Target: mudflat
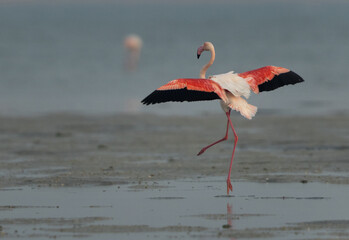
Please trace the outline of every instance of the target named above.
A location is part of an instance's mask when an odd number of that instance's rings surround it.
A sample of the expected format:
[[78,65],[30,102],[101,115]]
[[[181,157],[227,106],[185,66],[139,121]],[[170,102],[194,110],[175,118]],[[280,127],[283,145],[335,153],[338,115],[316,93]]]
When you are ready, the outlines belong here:
[[[0,117],[0,194],[7,197],[0,207],[3,216],[0,220],[2,236],[23,238],[32,237],[62,237],[69,238],[102,237],[106,234],[115,234],[126,239],[129,233],[135,239],[158,237],[164,239],[179,236],[186,238],[218,237],[235,238],[279,238],[282,231],[288,237],[315,230],[309,239],[323,229],[327,229],[329,239],[334,237],[346,240],[349,216],[343,215],[337,218],[335,214],[330,219],[325,217],[291,219],[291,224],[250,226],[247,219],[262,219],[279,213],[272,210],[268,212],[244,210],[243,206],[254,201],[262,207],[265,201],[282,204],[286,201],[297,201],[301,205],[312,201],[316,202],[337,199],[333,195],[314,191],[330,184],[342,192],[349,182],[349,115],[303,116],[286,116],[274,114],[260,114],[250,122],[234,114],[232,119],[239,138],[232,171],[233,193],[230,197],[226,196],[225,180],[233,147],[233,133],[229,134],[229,139],[209,149],[202,156],[195,156],[203,147],[223,137],[225,133],[226,121],[223,114],[194,116],[164,116],[145,114],[127,114],[90,116],[73,114],[52,114],[44,116],[24,117]],[[211,200],[203,205],[224,204],[224,213],[212,208],[210,212],[198,209],[181,214],[177,219],[151,224],[145,214],[133,223],[119,220],[110,212],[127,208],[127,202],[136,197],[146,203],[160,202],[159,209],[151,205],[155,213],[169,206],[198,198]],[[69,198],[69,191],[78,192],[94,200],[90,202],[81,199],[69,203],[46,199],[45,191]],[[60,217],[50,215],[50,211],[60,211],[70,204],[81,207],[79,214],[61,213]],[[297,195],[295,190],[304,186],[314,189],[311,195]],[[198,218],[202,221],[217,221],[218,225],[186,220]],[[233,198],[235,208],[241,206],[233,214],[229,208]],[[258,190],[265,183],[275,184],[266,186],[264,194]],[[134,202],[134,207],[129,206],[129,212],[136,211],[138,202]],[[94,199],[100,192],[105,194],[103,200]],[[229,221],[240,223],[246,224],[235,228]],[[286,195],[276,189],[287,190],[289,185],[291,191]],[[115,201],[116,196],[107,193],[112,192],[124,200]],[[248,193],[241,191],[250,187]],[[176,221],[185,221],[180,226]],[[182,179],[190,179],[184,184]],[[245,182],[249,187],[242,188]],[[174,208],[172,213],[180,212]],[[193,192],[189,191],[193,184]],[[229,224],[221,224],[227,220]]]
[[[0,129],[1,133],[0,144],[1,151],[0,162],[1,187],[29,185],[59,186],[111,185],[147,180],[165,180],[201,176],[226,176],[233,147],[233,136],[231,132],[228,140],[208,149],[202,156],[196,156],[201,148],[223,137],[225,133],[226,121],[223,115],[204,115],[197,117],[184,117],[144,115],[87,116],[68,114],[57,114],[37,117],[0,118]],[[233,117],[233,123],[238,135],[237,150],[232,169],[232,179],[241,179],[260,182],[270,181],[281,182],[313,181],[349,184],[349,159],[349,115],[313,116],[287,116],[259,115],[251,121],[243,119],[239,116]]]

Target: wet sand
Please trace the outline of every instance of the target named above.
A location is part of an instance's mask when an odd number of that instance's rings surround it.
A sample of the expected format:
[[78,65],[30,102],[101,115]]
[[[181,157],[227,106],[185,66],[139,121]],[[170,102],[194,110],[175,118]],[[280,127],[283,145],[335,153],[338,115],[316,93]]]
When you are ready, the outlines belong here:
[[[202,156],[196,156],[201,148],[222,137],[225,132],[226,120],[222,114],[196,117],[169,117],[150,115],[126,115],[91,117],[65,114],[28,118],[0,118],[0,127],[1,135],[0,142],[1,152],[0,165],[1,187],[29,185],[59,186],[111,185],[150,180],[165,180],[201,176],[226,176],[233,146],[231,132],[228,141],[219,144],[208,150]],[[232,117],[239,138],[236,155],[232,171],[232,178],[261,182],[287,182],[314,181],[349,184],[349,171],[349,116],[291,117],[259,115],[252,121],[245,120],[238,116]]]
[[[52,114],[38,117],[0,117],[0,194],[5,195],[22,188],[45,189],[82,189],[111,187],[118,189],[125,187],[130,191],[144,192],[172,190],[165,184],[154,184],[160,181],[175,181],[183,179],[194,179],[198,181],[212,177],[222,179],[220,193],[225,197],[225,180],[233,146],[231,133],[228,141],[219,144],[208,150],[202,156],[196,156],[201,148],[222,137],[225,132],[226,120],[223,114],[212,115],[206,114],[197,117],[187,116],[130,115],[124,114],[112,116],[89,116],[70,114]],[[338,184],[346,186],[349,182],[349,115],[307,116],[285,116],[261,113],[251,122],[233,114],[233,122],[239,137],[232,173],[232,183],[241,181],[258,183],[283,184],[297,183],[301,186],[314,183],[328,183],[334,186]],[[310,229],[329,229],[333,234],[329,238],[348,239],[349,216],[345,219],[320,219],[319,221],[295,223],[291,226],[233,229],[212,229],[206,226],[172,225],[158,227],[141,224],[119,225],[103,224],[104,216],[66,217],[62,216],[58,219],[53,216],[21,216],[17,214],[15,218],[0,218],[2,236],[25,238],[30,237],[52,237],[52,230],[55,236],[68,238],[73,236],[65,233],[74,233],[74,237],[88,238],[103,233],[117,234],[122,233],[158,233],[159,239],[166,238],[161,232],[181,232],[185,239],[190,231],[192,238],[212,238],[212,236],[231,238],[266,238],[279,237],[279,232],[301,232]],[[51,210],[60,206],[55,204],[39,205],[25,203],[21,205],[13,204],[9,201],[7,205],[1,204],[0,212],[16,211],[27,208]],[[31,224],[39,228],[44,223],[58,227],[53,229],[47,228],[38,235],[12,232],[16,227]],[[179,201],[187,196],[181,192],[178,196],[159,196],[152,200],[169,201]],[[222,220],[222,213],[207,215],[203,214],[200,218],[213,218]],[[93,204],[88,209],[108,209],[108,205]],[[307,201],[319,201],[325,199],[320,193]],[[286,200],[283,195],[265,196],[265,198]],[[230,218],[241,218],[250,216],[243,212]],[[234,188],[233,195],[242,190]],[[290,200],[296,197],[289,193]]]

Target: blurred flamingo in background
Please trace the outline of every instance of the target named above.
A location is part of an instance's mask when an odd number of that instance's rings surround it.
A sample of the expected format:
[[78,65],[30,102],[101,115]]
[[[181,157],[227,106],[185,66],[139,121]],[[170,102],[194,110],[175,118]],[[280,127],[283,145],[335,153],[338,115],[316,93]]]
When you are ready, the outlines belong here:
[[124,48],[127,50],[128,54],[128,55],[125,61],[125,66],[127,70],[131,71],[136,69],[138,65],[139,60],[142,46],[143,44],[142,40],[139,36],[135,34],[130,34],[132,35],[128,35],[124,40]]
[[282,67],[268,66],[242,73],[235,73],[232,71],[224,74],[214,75],[206,78],[206,70],[213,64],[215,57],[214,45],[210,42],[206,42],[197,49],[197,59],[201,56],[202,52],[207,51],[211,51],[211,57],[209,61],[201,70],[199,79],[188,78],[184,78],[173,80],[157,89],[141,101],[146,105],[172,101],[198,101],[220,99],[221,106],[227,117],[227,126],[225,136],[221,139],[203,148],[198,154],[199,156],[209,148],[218,143],[228,139],[228,131],[230,126],[233,132],[235,140],[227,179],[227,195],[232,190],[232,186],[230,177],[235,150],[238,138],[230,118],[230,113],[232,109],[239,112],[243,116],[248,119],[252,119],[255,115],[258,107],[248,104],[244,98],[249,98],[251,89],[255,93],[266,91],[270,91],[285,85],[300,83],[304,81],[299,75],[288,69]]

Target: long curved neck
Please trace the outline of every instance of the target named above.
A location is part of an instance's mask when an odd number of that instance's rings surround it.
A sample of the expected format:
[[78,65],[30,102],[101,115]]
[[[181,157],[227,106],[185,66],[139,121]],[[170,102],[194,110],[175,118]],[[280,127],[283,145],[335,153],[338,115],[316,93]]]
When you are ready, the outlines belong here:
[[203,67],[200,71],[200,78],[205,79],[206,77],[206,72],[208,68],[212,65],[215,59],[215,51],[213,47],[208,50],[211,52],[211,58],[209,62],[204,66]]

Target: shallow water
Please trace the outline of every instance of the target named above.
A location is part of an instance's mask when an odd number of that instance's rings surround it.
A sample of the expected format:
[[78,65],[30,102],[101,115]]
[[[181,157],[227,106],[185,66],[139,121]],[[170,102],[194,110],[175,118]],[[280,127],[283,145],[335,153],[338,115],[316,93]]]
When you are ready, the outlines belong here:
[[[330,228],[325,224],[321,228],[317,227],[295,230],[289,228],[319,221],[334,222],[341,224],[348,224],[349,216],[349,210],[347,206],[347,200],[349,196],[348,187],[344,185],[313,183],[304,184],[298,183],[269,183],[233,182],[234,192],[231,196],[224,195],[225,191],[225,183],[222,178],[198,178],[173,181],[145,182],[116,186],[73,188],[56,188],[26,187],[1,190],[0,223],[2,227],[2,235],[21,238],[26,238],[33,236],[44,238],[56,236],[65,239],[77,238],[96,239],[107,239],[111,237],[119,239],[171,239],[176,236],[180,238],[191,239],[211,239],[221,235],[226,237],[230,234],[245,238],[243,234],[252,234],[248,237],[262,239],[265,233],[271,234],[268,238],[284,239],[311,237],[327,237],[336,232],[349,234],[345,229]],[[320,230],[324,232],[322,236],[317,235]]]
[[[212,41],[216,47],[216,61],[207,74],[216,74],[232,71],[241,72],[267,65],[280,65],[291,69],[300,74],[306,81],[302,84],[286,87],[250,98],[250,102],[264,110],[288,113],[309,114],[348,111],[347,78],[347,67],[349,60],[349,44],[348,40],[349,18],[348,13],[349,5],[347,1],[223,1],[217,1],[213,4],[199,4],[195,1],[182,1],[178,4],[171,1],[133,1],[129,3],[125,1],[42,1],[5,1],[0,3],[0,26],[1,30],[0,47],[0,115],[20,115],[64,111],[75,111],[87,113],[146,112],[173,114],[196,114],[205,111],[220,111],[217,101],[185,104],[171,103],[148,107],[141,106],[140,101],[155,89],[173,79],[185,77],[197,77],[201,67],[210,57],[205,53],[200,60],[196,60],[196,48],[205,41]],[[123,64],[126,54],[122,46],[124,37],[131,33],[137,33],[143,38],[144,44],[138,71],[128,72],[123,69]]]

